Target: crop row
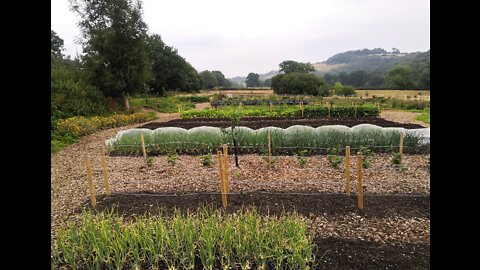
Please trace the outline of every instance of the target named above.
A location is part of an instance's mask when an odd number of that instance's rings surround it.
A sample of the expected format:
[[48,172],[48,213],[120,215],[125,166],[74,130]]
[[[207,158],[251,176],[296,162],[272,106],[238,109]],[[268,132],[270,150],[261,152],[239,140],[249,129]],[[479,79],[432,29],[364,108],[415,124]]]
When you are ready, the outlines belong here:
[[[215,109],[193,110],[185,111],[181,113],[181,118],[184,119],[204,117],[213,118],[230,118],[235,115],[242,117],[256,116],[279,117],[302,117],[302,110],[297,106],[275,106],[270,113],[269,106],[262,107],[258,106],[246,106],[244,107],[223,107]],[[333,117],[374,117],[379,115],[380,112],[377,106],[344,106],[340,107],[322,106],[304,106],[303,115],[306,118]]]
[[376,152],[384,152],[399,146],[401,130],[405,132],[404,142],[405,152],[414,153],[428,151],[429,140],[418,133],[409,131],[402,128],[383,128],[368,124],[361,124],[351,128],[344,126],[323,126],[316,128],[308,126],[293,126],[286,129],[270,127],[253,130],[247,127],[238,127],[225,129],[213,127],[196,127],[188,130],[174,127],[165,127],[154,130],[146,129],[132,129],[119,132],[116,137],[106,141],[110,154],[117,155],[142,154],[140,138],[140,133],[144,134],[146,151],[151,155],[165,154],[171,152],[190,154],[203,154],[215,151],[219,145],[226,144],[232,148],[234,138],[240,153],[265,153],[268,148],[267,133],[270,129],[272,154],[294,154],[300,150],[308,149],[310,154],[316,153],[324,154],[329,147],[343,148],[347,146],[354,148],[367,147],[376,148]]
[[234,214],[226,214],[220,210],[204,207],[194,213],[185,214],[176,210],[171,218],[160,213],[154,216],[145,215],[128,222],[114,212],[94,214],[84,211],[80,225],[70,222],[62,227],[52,244],[52,269],[68,267],[72,269],[264,269],[271,267],[275,269],[313,269],[315,265],[315,246],[312,235],[307,232],[307,223],[296,214],[284,214],[278,217],[270,216],[262,216],[253,209],[239,211]]
[[237,99],[217,99],[219,100],[214,100],[211,102],[211,106],[215,107],[220,106],[224,106],[239,105],[240,103],[247,106],[254,106],[269,105],[271,101],[273,106],[274,105],[298,105],[302,102],[304,105],[308,105],[310,101],[306,100],[286,99],[277,100],[261,99],[243,99],[245,100]]

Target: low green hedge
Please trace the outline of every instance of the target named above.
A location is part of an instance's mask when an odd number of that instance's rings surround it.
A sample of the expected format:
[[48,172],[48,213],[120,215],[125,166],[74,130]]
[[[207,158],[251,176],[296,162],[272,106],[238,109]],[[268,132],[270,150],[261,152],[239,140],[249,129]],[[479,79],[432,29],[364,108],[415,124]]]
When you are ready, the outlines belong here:
[[[227,107],[219,109],[189,110],[181,113],[181,119],[198,118],[230,118],[236,114],[241,117],[258,116],[277,117],[301,117],[302,113],[300,107],[276,106],[271,113],[268,106],[263,107],[255,106],[246,106],[242,107]],[[367,105],[358,107],[350,106],[335,107],[323,106],[304,106],[304,117],[307,118],[335,117],[374,117],[379,116],[380,112],[377,106],[372,106]]]

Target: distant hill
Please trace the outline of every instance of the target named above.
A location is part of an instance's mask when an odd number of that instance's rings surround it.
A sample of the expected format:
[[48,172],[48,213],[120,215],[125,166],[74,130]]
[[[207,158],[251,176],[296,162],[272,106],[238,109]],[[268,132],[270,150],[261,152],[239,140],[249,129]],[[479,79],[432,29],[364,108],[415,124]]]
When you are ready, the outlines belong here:
[[[385,77],[389,70],[396,65],[405,65],[411,67],[416,77],[412,79],[418,82],[422,79],[423,83],[417,83],[418,87],[429,87],[429,79],[430,51],[424,52],[420,52],[404,53],[399,50],[394,48],[389,52],[381,48],[353,50],[336,54],[322,62],[316,62],[312,64],[316,68],[315,74],[324,76],[328,83],[333,83],[337,81],[358,87],[388,87]],[[273,70],[267,73],[259,74],[261,82],[278,74],[279,70]],[[229,80],[244,84],[246,77],[237,76],[233,78],[229,78]],[[363,78],[350,79],[344,74],[351,74],[356,77],[362,76]]]
[[402,61],[403,58],[417,54],[418,53],[401,53],[399,50],[395,49],[391,52],[387,52],[386,50],[380,48],[376,48],[371,50],[367,49],[358,50],[354,50],[336,54],[325,61],[313,64],[316,69],[318,74],[322,74],[327,72],[331,74],[336,74],[342,72],[347,72],[347,73],[360,70],[366,71],[370,71],[382,69],[386,69],[389,67]]
[[[267,73],[259,74],[259,79],[260,81],[264,81],[280,73],[279,72],[278,70],[273,70]],[[235,76],[237,77],[229,78],[227,79],[229,80],[243,85],[244,88],[245,86],[246,75],[245,77],[241,76]]]

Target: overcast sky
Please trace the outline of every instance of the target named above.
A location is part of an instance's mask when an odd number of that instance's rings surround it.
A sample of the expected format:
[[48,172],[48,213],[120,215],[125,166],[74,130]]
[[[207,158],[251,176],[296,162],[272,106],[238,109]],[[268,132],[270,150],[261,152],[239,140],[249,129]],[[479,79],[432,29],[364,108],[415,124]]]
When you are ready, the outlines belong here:
[[[403,52],[425,51],[430,49],[430,2],[425,0],[284,0],[243,0],[239,1],[215,0],[143,0],[143,18],[147,25],[151,34],[159,34],[167,45],[177,48],[179,53],[199,71],[207,70],[221,70],[226,77],[245,76],[250,72],[261,73],[279,69],[278,64],[285,60],[316,63],[323,61],[334,54],[350,50],[383,48],[389,51],[394,47]],[[51,28],[64,40],[65,52],[73,57],[81,52],[81,47],[74,42],[81,36],[77,24],[78,18],[76,14],[69,10],[69,0],[51,0]]]

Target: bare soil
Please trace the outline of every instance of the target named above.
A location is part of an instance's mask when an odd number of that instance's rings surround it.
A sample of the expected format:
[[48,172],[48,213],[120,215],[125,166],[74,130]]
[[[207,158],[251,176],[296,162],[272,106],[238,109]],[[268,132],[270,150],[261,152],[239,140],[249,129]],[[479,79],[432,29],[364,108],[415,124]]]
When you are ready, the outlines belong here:
[[200,110],[202,109],[211,108],[211,106],[210,102],[207,102],[203,103],[196,103],[195,105],[195,109],[200,109]]
[[[254,129],[258,129],[264,127],[273,126],[281,128],[287,128],[293,125],[305,125],[313,127],[318,127],[326,125],[344,125],[350,127],[360,124],[371,124],[383,127],[401,127],[409,129],[422,128],[422,125],[410,123],[401,123],[377,117],[369,117],[357,118],[353,117],[339,118],[316,118],[312,119],[291,117],[245,117],[240,119],[240,125]],[[231,119],[225,118],[194,118],[192,119],[177,119],[166,122],[152,122],[139,126],[142,128],[155,129],[161,127],[178,127],[188,129],[200,126],[227,127],[231,127]]]

